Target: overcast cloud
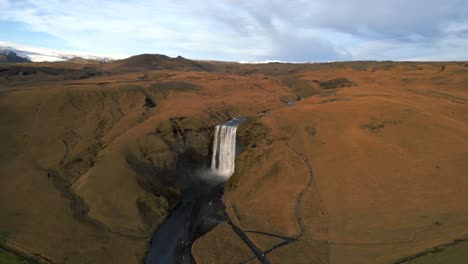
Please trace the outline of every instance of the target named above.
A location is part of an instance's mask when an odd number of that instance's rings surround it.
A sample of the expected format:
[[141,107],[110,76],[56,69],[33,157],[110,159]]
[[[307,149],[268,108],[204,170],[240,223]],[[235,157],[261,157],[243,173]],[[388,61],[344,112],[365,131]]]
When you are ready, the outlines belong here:
[[[186,0],[134,1],[84,0],[0,0],[0,41],[15,41],[18,36],[11,33],[5,35],[6,27],[16,27],[24,33],[42,33],[41,38],[50,38],[55,47],[64,47],[96,53],[117,54],[161,53],[173,56],[181,55],[188,58],[245,61],[278,60],[299,62],[308,61],[365,60],[468,60],[468,0],[314,0],[291,0],[287,1],[271,0],[208,0],[204,1]],[[32,36],[29,44],[35,44]]]

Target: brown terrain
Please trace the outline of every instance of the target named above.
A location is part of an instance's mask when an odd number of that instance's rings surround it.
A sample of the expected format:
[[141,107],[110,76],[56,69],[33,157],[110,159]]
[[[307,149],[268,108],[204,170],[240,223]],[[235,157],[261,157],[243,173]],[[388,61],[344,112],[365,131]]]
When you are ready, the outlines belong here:
[[[270,263],[468,263],[468,63],[362,62],[311,64],[246,64],[193,61],[180,57],[175,58],[147,54],[104,64],[82,61],[63,63],[0,63],[0,263],[142,263],[152,234],[177,204],[194,171],[209,164],[214,126],[238,116],[251,116],[238,130],[238,142],[245,147],[236,160],[236,172],[227,183],[223,199],[231,221],[242,230]],[[197,240],[191,249],[197,263],[262,263],[227,223],[222,223]]]

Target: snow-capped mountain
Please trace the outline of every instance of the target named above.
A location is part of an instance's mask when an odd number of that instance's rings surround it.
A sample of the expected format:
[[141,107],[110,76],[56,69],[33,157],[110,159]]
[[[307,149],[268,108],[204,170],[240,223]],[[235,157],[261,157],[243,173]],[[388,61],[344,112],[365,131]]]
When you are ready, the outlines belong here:
[[14,52],[20,57],[25,58],[33,62],[47,62],[66,61],[75,58],[81,58],[89,60],[94,60],[104,62],[125,58],[124,56],[104,56],[92,54],[84,52],[68,51],[64,50],[60,50],[45,48],[31,46],[8,42],[0,41],[0,53],[10,52]]
[[18,56],[15,52],[8,50],[0,50],[0,62],[31,62],[29,59]]

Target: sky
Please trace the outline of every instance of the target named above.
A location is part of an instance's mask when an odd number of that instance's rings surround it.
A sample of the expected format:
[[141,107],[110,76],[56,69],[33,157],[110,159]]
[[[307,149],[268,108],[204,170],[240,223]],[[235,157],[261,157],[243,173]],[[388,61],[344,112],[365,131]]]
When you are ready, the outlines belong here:
[[235,61],[260,61],[275,60],[293,62],[312,62],[358,60],[468,60],[468,0],[268,0],[65,0],[0,0],[0,40],[48,48],[125,56],[147,53],[153,53],[197,59]]

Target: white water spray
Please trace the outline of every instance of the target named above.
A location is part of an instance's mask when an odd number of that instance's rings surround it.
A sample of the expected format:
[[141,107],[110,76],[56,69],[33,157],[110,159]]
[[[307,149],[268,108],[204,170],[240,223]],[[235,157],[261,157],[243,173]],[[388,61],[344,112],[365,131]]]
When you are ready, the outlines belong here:
[[235,165],[236,134],[237,126],[247,119],[243,118],[235,118],[223,124],[216,126],[214,135],[213,148],[212,161],[211,166],[211,170],[222,177],[227,179],[234,173]]

